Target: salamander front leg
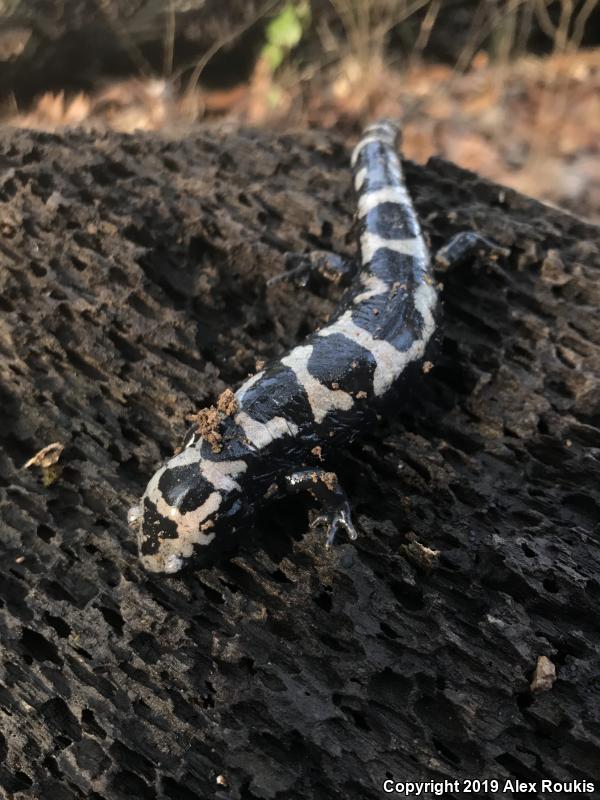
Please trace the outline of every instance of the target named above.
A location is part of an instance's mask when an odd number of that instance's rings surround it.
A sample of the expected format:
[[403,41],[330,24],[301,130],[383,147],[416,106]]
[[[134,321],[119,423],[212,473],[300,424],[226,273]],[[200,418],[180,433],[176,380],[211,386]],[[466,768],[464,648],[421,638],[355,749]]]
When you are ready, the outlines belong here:
[[272,286],[283,281],[292,281],[298,285],[304,287],[311,281],[318,283],[334,283],[346,286],[350,284],[357,269],[356,265],[353,261],[329,251],[319,250],[306,254],[301,254],[289,252],[285,254],[285,271],[273,277],[267,281],[267,287]]
[[476,257],[486,257],[492,261],[501,256],[507,258],[510,254],[510,250],[474,231],[464,231],[453,236],[448,243],[438,250],[435,256],[435,265],[442,270],[448,270]]
[[341,486],[335,473],[329,472],[322,469],[307,469],[292,473],[285,478],[286,490],[291,493],[307,491],[321,504],[324,510],[312,523],[311,528],[323,524],[327,529],[326,548],[331,546],[340,527],[345,528],[351,540],[355,540],[358,534],[351,520],[351,508],[346,494]]

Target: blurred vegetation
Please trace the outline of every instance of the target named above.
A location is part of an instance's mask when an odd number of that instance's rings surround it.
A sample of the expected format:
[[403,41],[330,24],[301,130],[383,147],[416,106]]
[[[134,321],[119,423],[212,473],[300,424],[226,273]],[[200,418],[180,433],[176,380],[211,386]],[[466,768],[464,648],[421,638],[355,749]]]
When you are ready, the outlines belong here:
[[39,0],[0,0],[0,96],[5,119],[13,124],[53,129],[68,125],[124,130],[159,129],[180,135],[197,120],[227,117],[231,124],[252,124],[285,129],[309,125],[336,127],[345,136],[354,137],[363,123],[380,113],[404,119],[404,152],[421,161],[435,152],[497,180],[596,219],[600,217],[600,171],[598,152],[600,137],[600,0],[227,0],[136,0],[66,0],[58,5]]
[[265,59],[270,69],[274,72],[289,54],[302,40],[310,20],[310,6],[308,2],[292,2],[286,4],[268,24],[265,33],[266,42],[261,51],[261,57]]

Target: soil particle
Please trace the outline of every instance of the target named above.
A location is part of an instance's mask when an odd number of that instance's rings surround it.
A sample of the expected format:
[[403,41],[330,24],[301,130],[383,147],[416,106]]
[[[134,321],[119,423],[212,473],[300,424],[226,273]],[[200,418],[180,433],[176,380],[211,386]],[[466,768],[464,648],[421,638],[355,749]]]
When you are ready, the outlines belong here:
[[222,418],[221,414],[216,406],[210,406],[199,410],[193,417],[198,431],[202,438],[206,440],[211,446],[212,451],[216,453],[220,452],[222,448],[222,436],[220,429]]
[[325,472],[320,474],[320,478],[323,484],[327,487],[329,491],[334,492],[337,487],[337,477],[335,473],[329,472]]
[[233,416],[238,410],[238,405],[234,394],[231,389],[226,389],[219,397],[217,400],[216,407],[217,411],[226,416]]

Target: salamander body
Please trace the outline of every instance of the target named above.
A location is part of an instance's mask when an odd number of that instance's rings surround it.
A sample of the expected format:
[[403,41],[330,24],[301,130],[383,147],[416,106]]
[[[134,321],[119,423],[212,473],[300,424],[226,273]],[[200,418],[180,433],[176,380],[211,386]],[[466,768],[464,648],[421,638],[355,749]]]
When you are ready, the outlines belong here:
[[348,442],[374,420],[381,401],[424,363],[436,326],[437,293],[431,276],[429,254],[403,178],[400,162],[395,150],[398,128],[393,122],[381,121],[367,128],[351,157],[358,208],[360,269],[331,321],[277,361],[273,362],[241,385],[225,413],[220,413],[216,438],[195,426],[188,432],[181,451],[166,462],[152,477],[139,505],[130,511],[129,521],[137,527],[140,556],[144,567],[153,572],[175,573],[194,558],[211,555],[250,525],[258,507],[267,500],[294,489],[309,489],[321,501],[333,500],[333,510],[325,519],[334,531],[341,524],[354,536],[346,500],[334,474],[310,466],[333,445]]

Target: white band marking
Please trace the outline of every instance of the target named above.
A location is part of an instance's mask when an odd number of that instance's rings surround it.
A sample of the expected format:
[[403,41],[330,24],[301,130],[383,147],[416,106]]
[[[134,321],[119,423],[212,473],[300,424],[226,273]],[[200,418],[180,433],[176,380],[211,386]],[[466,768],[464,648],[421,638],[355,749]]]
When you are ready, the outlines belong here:
[[382,203],[396,203],[402,206],[408,206],[411,211],[413,210],[410,206],[411,200],[405,185],[400,186],[388,186],[362,194],[358,200],[358,217],[362,218]]
[[389,289],[388,285],[381,279],[374,275],[369,275],[363,278],[362,283],[366,290],[353,298],[353,304],[358,304],[378,295],[385,294]]
[[422,315],[423,327],[420,338],[414,341],[407,351],[399,351],[384,339],[376,339],[366,330],[355,324],[350,310],[346,311],[336,322],[319,332],[319,336],[327,336],[339,333],[350,339],[371,352],[376,362],[376,367],[373,380],[373,387],[376,397],[384,394],[409,363],[419,358],[424,354],[425,348],[435,329],[433,313],[437,300],[435,289],[424,281],[415,292],[414,303],[416,310]]
[[257,449],[261,449],[269,444],[274,440],[286,435],[293,436],[298,433],[298,426],[291,422],[280,416],[274,417],[265,423],[261,422],[250,417],[247,413],[242,411],[237,414],[235,418],[236,424],[242,428],[246,437],[253,446]]
[[308,370],[308,362],[313,350],[313,345],[295,347],[281,362],[290,368],[295,373],[296,377],[306,392],[315,421],[320,424],[329,411],[335,409],[349,410],[354,405],[351,395],[341,390],[331,390],[315,378]]
[[264,371],[259,371],[259,372],[247,379],[238,389],[235,393],[235,398],[239,406],[241,404],[245,394],[264,374]]
[[423,240],[420,235],[411,238],[401,239],[388,239],[377,234],[366,231],[361,235],[360,240],[362,263],[366,264],[370,263],[377,251],[383,248],[391,250],[400,254],[411,256],[421,260],[427,265],[428,259],[428,254]]
[[356,192],[360,191],[364,183],[367,176],[367,171],[366,167],[363,167],[356,172],[354,180],[354,184]]

